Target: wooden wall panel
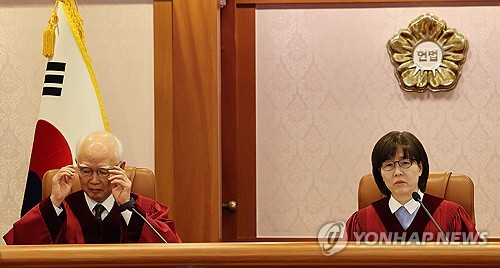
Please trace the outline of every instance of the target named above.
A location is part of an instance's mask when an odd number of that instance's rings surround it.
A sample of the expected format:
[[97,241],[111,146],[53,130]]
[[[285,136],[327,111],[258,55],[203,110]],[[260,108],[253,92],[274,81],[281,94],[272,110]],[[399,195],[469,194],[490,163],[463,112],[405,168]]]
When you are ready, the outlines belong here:
[[175,218],[175,207],[173,195],[174,162],[173,119],[173,91],[172,58],[172,1],[154,1],[154,92],[155,114],[155,172],[157,184],[157,199],[161,202],[169,205],[170,209],[170,217]]
[[155,116],[156,150],[155,167],[159,185],[160,200],[165,201],[170,207],[177,225],[177,230],[183,242],[206,242],[219,240],[220,226],[220,213],[219,120],[219,67],[218,24],[219,9],[218,0],[176,0],[166,1],[156,0],[154,3],[155,15]]
[[173,13],[173,37],[174,117],[174,149],[175,153],[174,166],[174,202],[176,211],[176,219],[181,239],[187,242],[199,242],[218,241],[219,237],[220,209],[219,140],[219,124],[218,39],[218,0],[194,0],[174,0]]

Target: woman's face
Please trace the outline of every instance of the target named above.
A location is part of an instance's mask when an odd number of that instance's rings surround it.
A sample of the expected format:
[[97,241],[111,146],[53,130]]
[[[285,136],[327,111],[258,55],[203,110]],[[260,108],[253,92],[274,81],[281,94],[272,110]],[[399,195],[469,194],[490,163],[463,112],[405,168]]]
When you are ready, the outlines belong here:
[[419,177],[422,173],[422,162],[418,163],[414,160],[406,159],[402,147],[398,147],[394,156],[390,159],[388,159],[383,163],[380,171],[383,179],[386,185],[391,192],[392,196],[402,204],[404,204],[412,199],[412,193],[418,190],[418,181]]

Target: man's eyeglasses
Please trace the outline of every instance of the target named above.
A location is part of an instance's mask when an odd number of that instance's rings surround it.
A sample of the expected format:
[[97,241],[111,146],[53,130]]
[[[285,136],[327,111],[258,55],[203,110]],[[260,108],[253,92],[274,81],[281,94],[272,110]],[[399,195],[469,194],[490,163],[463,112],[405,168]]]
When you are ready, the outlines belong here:
[[402,160],[394,161],[388,160],[383,162],[381,168],[385,171],[392,171],[395,167],[397,162],[399,166],[404,169],[410,168],[412,166],[413,160],[411,159],[400,159]]
[[[94,170],[88,167],[84,167],[80,166],[81,165],[77,163],[77,165],[80,176],[85,177],[91,177],[95,171],[97,174],[99,178],[105,179],[109,177],[110,173],[109,171],[113,169],[114,169],[114,167],[104,168],[100,168],[96,170]],[[121,160],[116,166],[119,166],[122,162]]]

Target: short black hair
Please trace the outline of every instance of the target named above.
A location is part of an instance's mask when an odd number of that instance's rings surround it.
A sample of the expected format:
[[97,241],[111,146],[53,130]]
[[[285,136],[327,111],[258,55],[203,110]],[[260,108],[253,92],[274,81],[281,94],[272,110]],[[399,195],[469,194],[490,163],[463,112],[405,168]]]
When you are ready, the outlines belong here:
[[376,183],[381,192],[387,196],[391,196],[391,193],[384,181],[381,174],[381,167],[383,162],[395,156],[397,150],[400,146],[404,153],[404,157],[409,159],[416,160],[417,162],[422,164],[422,173],[418,180],[418,186],[421,192],[425,192],[427,182],[429,173],[429,166],[427,154],[422,144],[412,133],[404,131],[403,132],[397,131],[392,131],[383,136],[375,145],[373,149],[371,158],[372,162],[372,172]]

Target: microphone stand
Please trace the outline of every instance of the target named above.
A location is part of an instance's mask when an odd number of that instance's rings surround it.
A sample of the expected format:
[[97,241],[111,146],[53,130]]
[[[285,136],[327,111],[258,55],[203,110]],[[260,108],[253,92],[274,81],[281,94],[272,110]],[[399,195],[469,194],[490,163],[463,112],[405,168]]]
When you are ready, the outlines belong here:
[[428,210],[424,205],[422,202],[420,195],[416,192],[413,192],[412,195],[413,199],[419,203],[424,210],[425,212],[437,228],[442,236],[445,238],[446,242],[450,243],[449,242],[449,240],[438,224]]
[[126,210],[132,211],[130,212],[137,214],[154,232],[164,243],[168,243],[160,234],[149,222],[146,218],[135,209],[135,201],[132,197],[129,201],[119,206],[120,213]]
[[130,207],[129,210],[141,217],[144,221],[156,234],[164,243],[168,243],[159,233],[146,219],[145,217],[138,212],[135,208],[136,207]]

